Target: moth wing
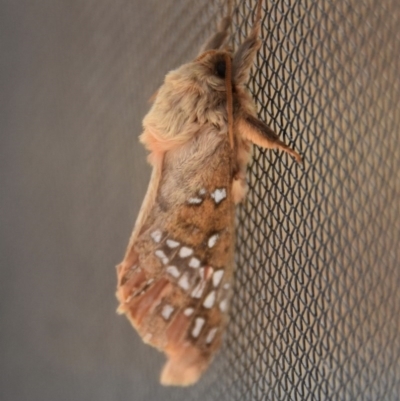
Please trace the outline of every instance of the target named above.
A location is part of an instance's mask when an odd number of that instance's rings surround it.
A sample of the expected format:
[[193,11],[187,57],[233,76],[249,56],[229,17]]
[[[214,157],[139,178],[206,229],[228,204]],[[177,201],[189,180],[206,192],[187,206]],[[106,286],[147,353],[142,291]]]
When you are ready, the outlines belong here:
[[[119,311],[126,314],[145,342],[165,352],[169,359],[164,368],[161,379],[163,384],[188,385],[196,382],[211,360],[213,355],[220,345],[222,333],[227,320],[227,312],[233,268],[234,205],[231,194],[232,181],[231,176],[232,156],[228,141],[224,140],[214,143],[214,148],[207,142],[207,153],[198,151],[203,148],[202,141],[207,141],[207,135],[203,135],[185,147],[167,153],[158,172],[154,169],[152,181],[124,259],[118,267],[118,280],[117,297],[120,303]],[[215,141],[215,133],[211,133],[209,139]]]

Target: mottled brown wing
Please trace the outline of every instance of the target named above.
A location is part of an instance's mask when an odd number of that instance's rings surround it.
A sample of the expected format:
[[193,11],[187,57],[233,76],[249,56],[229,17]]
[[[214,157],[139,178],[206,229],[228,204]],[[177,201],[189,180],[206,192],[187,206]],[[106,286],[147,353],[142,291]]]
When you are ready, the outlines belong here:
[[[232,154],[228,141],[223,139],[211,149],[204,133],[201,138],[174,152],[169,152],[163,161],[161,178],[152,205],[140,226],[136,229],[124,260],[118,267],[118,285],[117,296],[120,302],[119,311],[126,314],[145,342],[165,352],[169,359],[164,368],[161,379],[163,384],[188,385],[196,381],[209,364],[213,355],[220,345],[222,333],[227,321],[227,313],[233,269],[234,219],[234,205],[231,194],[232,180],[231,176]],[[199,153],[204,160],[195,160]],[[203,146],[209,149],[205,154]]]

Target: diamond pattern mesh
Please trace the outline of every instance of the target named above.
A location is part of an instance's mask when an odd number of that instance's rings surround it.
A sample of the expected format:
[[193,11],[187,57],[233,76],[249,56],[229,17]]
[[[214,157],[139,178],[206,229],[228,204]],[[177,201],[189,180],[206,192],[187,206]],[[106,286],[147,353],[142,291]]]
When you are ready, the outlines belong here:
[[[399,309],[399,205],[399,108],[396,100],[399,95],[400,50],[397,23],[400,13],[398,3],[344,1],[336,2],[279,1],[269,5],[269,14],[264,19],[262,36],[266,38],[249,85],[257,104],[260,117],[264,118],[303,154],[305,165],[303,170],[290,157],[256,149],[249,173],[250,195],[238,214],[237,291],[226,351],[237,380],[232,385],[242,398],[233,392],[230,399],[285,400],[321,399],[370,400],[392,400],[400,398]],[[248,33],[248,16],[255,3],[240,2],[236,21],[235,44]]]
[[[263,11],[262,44],[248,85],[261,117],[304,158],[304,168],[284,154],[255,148],[248,172],[249,195],[237,212],[237,241],[235,294],[224,345],[200,383],[188,389],[161,388],[157,381],[164,357],[143,344],[126,320],[115,316],[115,265],[120,259],[145,192],[150,173],[144,149],[137,142],[149,98],[162,81],[166,72],[192,58],[224,13],[225,0],[195,1],[83,0],[78,2],[46,0],[39,2],[0,0],[1,87],[0,211],[0,257],[1,319],[0,398],[10,400],[161,400],[386,400],[400,400],[400,76],[400,3],[396,0],[268,0],[268,12]],[[255,0],[235,0],[231,44],[236,49],[250,31]]]

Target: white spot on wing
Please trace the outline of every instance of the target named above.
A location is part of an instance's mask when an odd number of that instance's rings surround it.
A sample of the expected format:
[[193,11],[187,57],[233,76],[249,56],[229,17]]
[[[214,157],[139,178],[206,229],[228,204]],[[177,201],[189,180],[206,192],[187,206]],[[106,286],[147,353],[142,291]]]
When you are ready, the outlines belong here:
[[221,189],[216,189],[211,195],[211,196],[214,200],[216,204],[218,204],[223,200],[226,198],[226,189],[224,188],[219,188]]
[[202,280],[204,279],[209,280],[210,278],[213,274],[214,270],[211,266],[206,266],[208,267],[203,267],[199,269],[199,274]]
[[186,308],[184,311],[184,315],[187,316],[191,316],[193,314],[194,310],[193,308],[189,307],[190,308]]
[[213,340],[218,330],[218,328],[212,328],[207,335],[206,340],[206,344],[210,344]]
[[205,195],[207,191],[205,190],[207,189],[204,188],[200,189],[199,194],[201,195]]
[[173,308],[171,305],[165,304],[161,312],[162,317],[167,320],[169,319],[171,315],[174,310],[174,306]]
[[223,286],[223,288],[227,290],[228,288],[229,290],[230,284],[231,283],[225,283]]
[[194,289],[191,294],[192,297],[197,299],[201,298],[202,295],[206,285],[206,281],[201,281]]
[[182,258],[184,258],[192,255],[193,253],[193,249],[184,246],[184,247],[181,248],[179,252],[179,256]]
[[191,197],[193,198],[189,198],[188,203],[191,204],[201,204],[203,200],[202,198],[196,197]]
[[179,242],[169,239],[166,242],[167,246],[170,248],[175,248],[179,246],[180,244]]
[[182,289],[187,290],[188,290],[190,286],[189,282],[189,278],[187,273],[184,273],[178,282],[178,284]]
[[172,266],[168,266],[166,270],[167,272],[168,273],[172,276],[176,278],[180,276],[180,273],[176,266],[170,265]]
[[216,296],[215,291],[213,290],[208,294],[203,303],[203,306],[206,308],[211,309],[214,304]]
[[219,307],[222,312],[226,312],[228,307],[228,303],[227,299],[225,299],[220,302]]
[[161,258],[161,260],[163,264],[167,264],[169,261],[169,260],[165,254],[162,250],[157,250],[156,249],[155,254],[160,260]]
[[222,269],[215,271],[212,278],[213,283],[214,287],[218,287],[219,283],[220,283],[222,278],[224,274],[224,270]]
[[162,234],[160,230],[155,230],[155,231],[151,233],[151,238],[155,241],[153,242],[159,243],[161,240]]
[[134,292],[133,294],[129,295],[125,300],[124,302],[127,303],[129,303],[132,299],[135,294]]
[[200,333],[203,326],[205,322],[205,319],[200,317],[199,317],[195,319],[195,325],[192,331],[192,336],[195,338],[197,338]]
[[208,241],[208,247],[210,248],[214,247],[219,237],[219,234],[215,234],[211,236]]
[[196,268],[198,268],[200,265],[200,260],[194,257],[192,257],[189,263],[189,267]]

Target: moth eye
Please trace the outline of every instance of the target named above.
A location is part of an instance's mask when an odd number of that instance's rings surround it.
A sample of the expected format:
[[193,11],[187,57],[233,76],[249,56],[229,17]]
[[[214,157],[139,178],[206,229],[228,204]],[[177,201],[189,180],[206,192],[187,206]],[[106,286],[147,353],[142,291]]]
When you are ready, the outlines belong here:
[[217,76],[223,79],[225,78],[226,69],[226,65],[225,60],[220,60],[216,63],[215,68],[215,72]]

